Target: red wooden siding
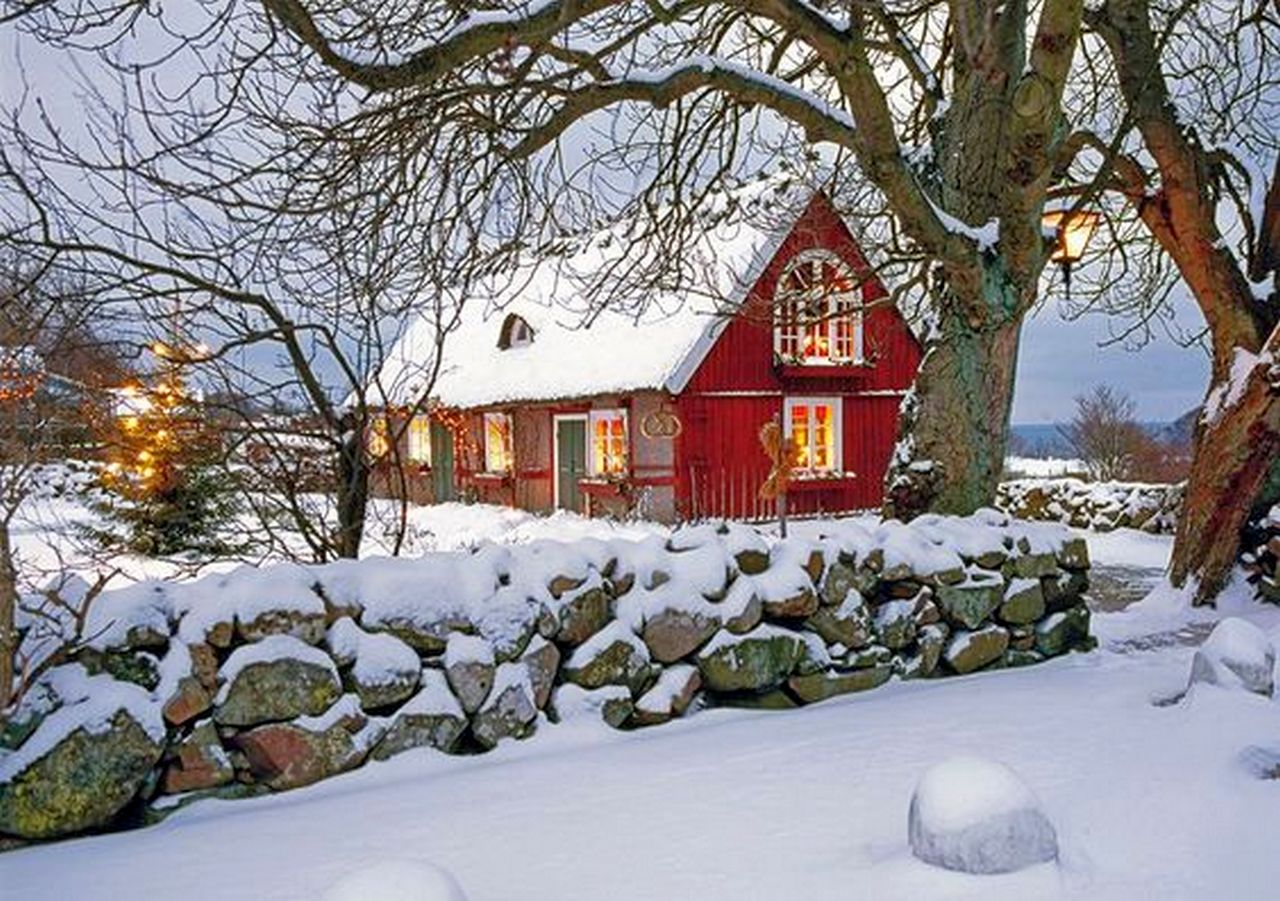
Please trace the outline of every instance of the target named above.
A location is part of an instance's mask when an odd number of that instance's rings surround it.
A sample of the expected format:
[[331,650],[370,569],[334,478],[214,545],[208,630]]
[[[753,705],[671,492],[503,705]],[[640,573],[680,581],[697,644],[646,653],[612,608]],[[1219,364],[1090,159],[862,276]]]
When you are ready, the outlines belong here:
[[[823,195],[817,195],[750,291],[743,313],[728,323],[676,402],[684,425],[677,456],[678,509],[684,517],[763,518],[773,516],[772,505],[758,500],[758,491],[770,468],[757,438],[761,425],[782,413],[784,397],[842,397],[843,468],[849,477],[796,484],[788,499],[789,510],[799,515],[838,512],[876,507],[881,499],[883,478],[894,445],[901,394],[913,383],[922,353],[903,316],[889,303],[882,283],[871,274],[867,262],[849,232]],[[865,365],[790,374],[773,365],[772,297],[780,274],[793,255],[815,247],[837,252],[856,273],[872,279],[864,295],[870,306],[864,318]]]

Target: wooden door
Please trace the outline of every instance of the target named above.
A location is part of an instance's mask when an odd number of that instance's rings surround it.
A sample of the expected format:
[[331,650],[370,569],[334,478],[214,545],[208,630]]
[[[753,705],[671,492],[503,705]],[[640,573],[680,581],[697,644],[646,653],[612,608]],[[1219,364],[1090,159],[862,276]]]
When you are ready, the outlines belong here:
[[587,431],[585,418],[559,418],[555,419],[556,463],[556,504],[558,508],[579,512],[583,512],[583,500],[579,480],[586,475]]
[[448,427],[433,421],[430,428],[433,497],[436,503],[457,500],[454,476],[454,445],[452,432]]

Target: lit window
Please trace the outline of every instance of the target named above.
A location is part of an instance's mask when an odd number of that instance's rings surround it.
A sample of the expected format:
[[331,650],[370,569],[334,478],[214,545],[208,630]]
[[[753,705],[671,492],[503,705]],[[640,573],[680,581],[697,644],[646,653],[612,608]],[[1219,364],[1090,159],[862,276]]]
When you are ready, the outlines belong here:
[[775,304],[775,351],[784,362],[794,364],[815,364],[861,362],[863,358],[862,288],[850,268],[836,255],[828,251],[816,250],[801,253],[788,265],[778,282]]
[[626,410],[593,410],[590,414],[591,449],[590,472],[594,476],[624,474],[627,469],[628,443]]
[[390,452],[389,425],[385,416],[378,416],[371,421],[367,438],[367,447],[369,455],[375,459],[381,459]]
[[407,430],[407,453],[408,459],[416,463],[429,464],[431,459],[430,450],[430,419],[424,415],[415,415],[410,419]]
[[788,398],[785,403],[785,419],[788,436],[794,449],[797,469],[810,472],[835,472],[842,468],[841,455],[840,402],[838,398]]
[[484,413],[484,436],[485,464],[486,471],[492,473],[503,473],[510,472],[512,465],[512,428],[510,415],[505,413]]

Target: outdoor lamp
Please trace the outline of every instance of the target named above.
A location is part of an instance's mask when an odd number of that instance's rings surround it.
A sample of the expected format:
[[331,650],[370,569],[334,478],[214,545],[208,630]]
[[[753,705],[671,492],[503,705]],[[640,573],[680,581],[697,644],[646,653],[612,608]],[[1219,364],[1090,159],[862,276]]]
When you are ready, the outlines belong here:
[[1044,212],[1042,219],[1042,230],[1046,233],[1052,232],[1054,236],[1054,248],[1050,255],[1050,260],[1059,263],[1063,273],[1067,293],[1069,298],[1071,265],[1080,260],[1089,241],[1101,219],[1101,215],[1095,211],[1059,209]]

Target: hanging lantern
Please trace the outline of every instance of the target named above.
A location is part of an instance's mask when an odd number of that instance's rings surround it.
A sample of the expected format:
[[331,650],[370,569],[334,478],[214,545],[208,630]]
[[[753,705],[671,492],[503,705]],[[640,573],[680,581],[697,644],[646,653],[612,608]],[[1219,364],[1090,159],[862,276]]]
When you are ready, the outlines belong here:
[[1054,248],[1050,255],[1050,261],[1060,263],[1068,298],[1070,293],[1070,275],[1072,265],[1081,259],[1089,241],[1101,220],[1101,214],[1094,211],[1084,210],[1059,209],[1044,212],[1042,219],[1042,231],[1054,234]]

